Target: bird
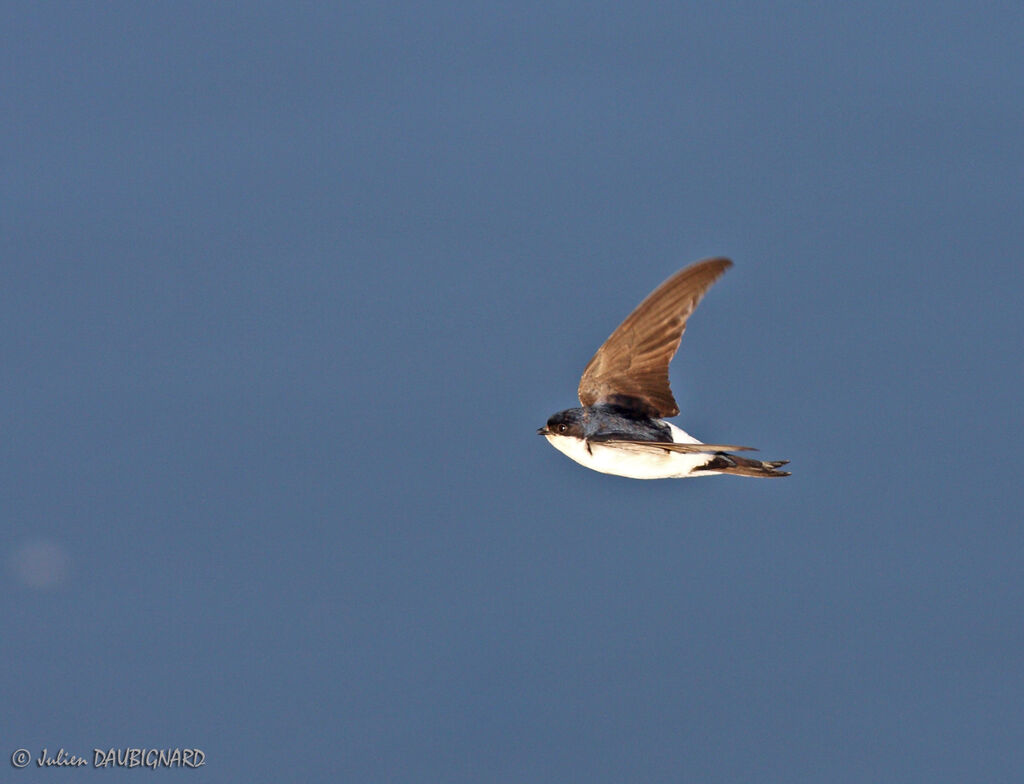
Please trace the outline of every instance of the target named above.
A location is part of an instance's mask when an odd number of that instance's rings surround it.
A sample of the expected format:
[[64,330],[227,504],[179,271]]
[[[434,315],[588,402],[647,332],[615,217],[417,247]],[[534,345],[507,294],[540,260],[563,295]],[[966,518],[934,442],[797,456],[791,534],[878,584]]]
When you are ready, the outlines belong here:
[[791,472],[779,470],[789,460],[763,461],[729,453],[757,450],[744,446],[703,443],[667,419],[680,413],[670,387],[668,370],[693,311],[711,286],[733,264],[728,258],[714,257],[693,263],[668,278],[636,307],[601,346],[584,369],[577,392],[581,406],[554,413],[537,432],[562,453],[583,466],[602,473],[637,479],[681,478],[725,474],[753,477],[788,477]]

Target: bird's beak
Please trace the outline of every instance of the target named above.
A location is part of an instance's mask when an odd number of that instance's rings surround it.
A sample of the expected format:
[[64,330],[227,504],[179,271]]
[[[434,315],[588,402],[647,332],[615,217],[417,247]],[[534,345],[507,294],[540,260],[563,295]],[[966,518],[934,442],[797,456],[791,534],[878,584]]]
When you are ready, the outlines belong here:
[[537,430],[537,434],[540,435],[545,436],[550,434],[550,431],[546,425],[544,427],[540,428]]

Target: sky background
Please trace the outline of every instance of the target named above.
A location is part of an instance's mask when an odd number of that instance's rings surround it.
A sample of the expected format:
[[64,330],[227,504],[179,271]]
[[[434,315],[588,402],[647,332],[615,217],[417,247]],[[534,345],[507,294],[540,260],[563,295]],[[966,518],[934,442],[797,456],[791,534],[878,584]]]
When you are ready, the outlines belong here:
[[[661,3],[6,4],[0,18],[0,230],[0,753],[64,749],[92,760],[93,748],[200,747],[205,768],[158,775],[188,781],[519,782],[1001,782],[1024,777],[1024,485],[1020,471],[1024,337],[1024,7],[1014,3],[885,2],[849,4]],[[791,459],[792,478],[641,482],[597,474],[570,462],[534,434],[552,412],[572,406],[580,371],[599,344],[652,288],[685,264],[714,254],[736,261],[698,308],[671,371],[683,427],[704,440],[756,445],[765,459]],[[93,775],[39,770],[32,765],[10,781],[151,776],[126,770]]]

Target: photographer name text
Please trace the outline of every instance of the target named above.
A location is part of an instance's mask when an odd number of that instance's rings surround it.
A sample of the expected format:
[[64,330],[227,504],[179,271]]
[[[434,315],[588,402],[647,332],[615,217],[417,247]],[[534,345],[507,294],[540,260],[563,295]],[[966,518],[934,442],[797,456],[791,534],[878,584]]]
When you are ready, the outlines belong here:
[[11,756],[11,765],[16,768],[25,768],[34,762],[35,767],[85,767],[90,766],[94,768],[197,768],[205,765],[205,752],[199,749],[182,748],[166,749],[129,748],[92,749],[91,766],[88,758],[69,753],[63,747],[53,753],[45,746],[36,758],[25,748],[17,749]]

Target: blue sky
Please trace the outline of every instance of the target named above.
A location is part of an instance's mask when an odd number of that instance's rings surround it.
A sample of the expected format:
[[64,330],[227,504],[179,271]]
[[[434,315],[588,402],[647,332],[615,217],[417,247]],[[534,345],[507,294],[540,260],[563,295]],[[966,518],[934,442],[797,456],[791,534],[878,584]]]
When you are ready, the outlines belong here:
[[[1014,780],[1024,774],[1024,545],[1016,448],[1021,439],[1024,139],[1024,11],[1006,4],[511,4],[195,5],[14,4],[3,12],[0,304],[2,460],[0,751],[148,747],[201,747],[207,763],[191,780],[809,782]],[[708,441],[757,445],[766,459],[790,458],[791,479],[639,482],[584,471],[534,435],[550,413],[574,405],[578,375],[595,349],[639,300],[678,267],[713,254],[736,261],[698,309],[671,370],[683,428]],[[57,775],[29,767],[21,780]]]

